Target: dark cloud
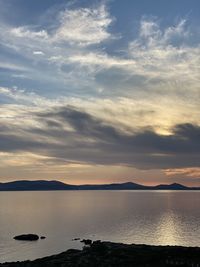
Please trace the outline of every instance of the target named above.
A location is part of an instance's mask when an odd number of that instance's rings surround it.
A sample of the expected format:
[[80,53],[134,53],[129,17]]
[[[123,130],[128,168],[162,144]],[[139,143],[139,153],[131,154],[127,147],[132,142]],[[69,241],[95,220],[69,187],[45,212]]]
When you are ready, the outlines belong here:
[[11,135],[8,131],[6,136],[5,131],[6,127],[1,126],[0,139],[0,151],[17,151],[15,150],[27,151],[33,150],[45,155],[51,156],[68,160],[79,161],[95,164],[101,164],[108,165],[119,164],[131,166],[143,169],[152,169],[188,167],[200,167],[200,163],[199,159],[200,155],[200,126],[189,124],[180,124],[175,126],[170,135],[161,135],[155,132],[151,129],[146,129],[142,131],[130,134],[121,131],[115,127],[83,111],[77,110],[72,107],[65,107],[56,109],[50,112],[36,113],[36,117],[44,127],[34,127],[18,131],[16,134],[14,129]]
[[1,134],[0,132],[0,150],[1,152],[5,152],[24,151],[33,151],[46,146],[46,145],[36,140],[31,140],[31,138],[27,138],[24,136],[20,136],[13,134],[8,134],[10,133],[5,134]]

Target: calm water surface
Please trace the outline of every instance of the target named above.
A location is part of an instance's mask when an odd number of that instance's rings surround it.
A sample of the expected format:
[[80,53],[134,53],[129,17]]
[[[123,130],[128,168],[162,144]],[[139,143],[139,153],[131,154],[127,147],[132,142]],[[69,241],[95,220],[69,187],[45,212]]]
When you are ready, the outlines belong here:
[[[200,191],[50,191],[46,192],[0,192],[0,262],[33,259],[61,252],[70,248],[82,247],[79,241],[71,241],[75,237],[106,240],[129,243],[140,243],[160,245],[169,245],[200,246]],[[13,241],[13,236],[23,233],[36,233],[48,237],[44,240],[40,240],[35,242]]]

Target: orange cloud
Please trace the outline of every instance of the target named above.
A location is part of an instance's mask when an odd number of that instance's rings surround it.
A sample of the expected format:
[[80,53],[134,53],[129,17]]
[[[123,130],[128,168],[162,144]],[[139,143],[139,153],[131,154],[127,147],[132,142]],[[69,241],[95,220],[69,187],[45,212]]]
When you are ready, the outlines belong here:
[[199,178],[200,176],[200,168],[198,167],[196,168],[183,168],[169,169],[165,170],[165,174],[168,176],[172,176],[183,175],[189,177]]

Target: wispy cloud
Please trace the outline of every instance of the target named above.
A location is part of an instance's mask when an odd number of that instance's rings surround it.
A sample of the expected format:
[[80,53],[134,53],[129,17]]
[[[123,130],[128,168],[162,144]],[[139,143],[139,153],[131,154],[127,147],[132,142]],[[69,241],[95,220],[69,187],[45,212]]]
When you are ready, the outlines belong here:
[[198,85],[197,82],[199,79],[199,71],[198,67],[200,62],[199,52],[200,48],[199,44],[193,45],[189,44],[188,41],[192,33],[189,28],[186,27],[186,20],[182,20],[175,26],[166,28],[162,31],[158,22],[150,20],[142,20],[140,25],[139,38],[129,43],[129,54],[137,63],[138,71],[149,79],[156,79],[167,82],[179,81],[186,82],[186,84],[191,85],[196,89]]
[[[158,21],[144,18],[141,21],[138,36],[127,44],[127,48],[121,56],[112,55],[107,52],[99,45],[108,40],[115,41],[114,35],[109,31],[109,27],[114,20],[107,10],[106,6],[102,4],[92,8],[66,9],[58,14],[55,25],[51,25],[53,29],[44,28],[43,29],[27,25],[13,28],[5,24],[1,24],[1,44],[11,51],[15,51],[21,58],[19,60],[24,63],[24,69],[28,68],[32,68],[32,79],[41,81],[42,82],[53,79],[63,88],[66,86],[72,87],[72,90],[77,90],[79,83],[79,91],[81,86],[95,95],[98,91],[96,88],[101,87],[107,92],[115,93],[114,87],[119,88],[119,80],[112,80],[113,87],[110,87],[110,79],[106,77],[112,76],[114,71],[120,73],[120,79],[124,81],[126,92],[133,95],[140,89],[145,90],[149,88],[153,91],[160,90],[165,93],[172,86],[175,94],[181,89],[187,92],[189,86],[194,93],[199,87],[200,48],[199,43],[192,44],[188,41],[193,33],[186,20],[182,19],[177,25],[161,28]],[[119,96],[124,96],[124,90],[116,91]],[[101,75],[101,80],[97,77]]]
[[179,176],[179,177],[183,176],[196,178],[200,178],[200,167],[195,167],[197,168],[181,168],[169,169],[165,170],[166,175],[171,177],[176,176],[176,177]]
[[56,42],[68,42],[72,44],[83,46],[91,45],[100,43],[113,37],[108,31],[108,28],[112,21],[112,19],[106,9],[106,6],[102,4],[97,8],[83,8],[71,10],[66,9],[66,10],[60,13],[59,17],[59,21],[60,25],[56,30],[53,36],[53,40]]

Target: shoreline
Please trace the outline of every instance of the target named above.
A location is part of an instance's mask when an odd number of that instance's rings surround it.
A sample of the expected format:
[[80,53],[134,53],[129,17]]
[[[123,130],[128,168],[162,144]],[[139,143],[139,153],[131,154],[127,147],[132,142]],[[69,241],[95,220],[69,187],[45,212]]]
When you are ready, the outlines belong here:
[[31,261],[27,260],[28,261],[17,262],[1,263],[0,267],[44,267],[48,266],[73,267],[83,266],[84,267],[118,267],[131,267],[133,266],[138,267],[142,266],[157,267],[173,266],[192,267],[200,267],[200,247],[192,247],[170,246],[161,246],[128,244],[98,241],[91,242],[91,245],[84,246],[82,250],[74,249],[70,249],[64,252],[55,255],[49,256]]

